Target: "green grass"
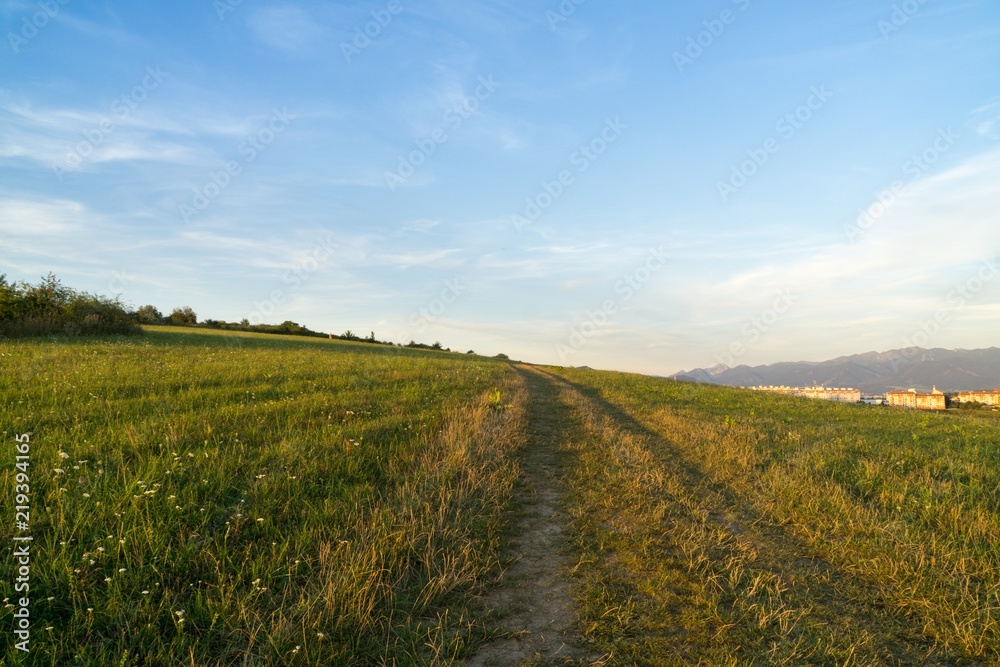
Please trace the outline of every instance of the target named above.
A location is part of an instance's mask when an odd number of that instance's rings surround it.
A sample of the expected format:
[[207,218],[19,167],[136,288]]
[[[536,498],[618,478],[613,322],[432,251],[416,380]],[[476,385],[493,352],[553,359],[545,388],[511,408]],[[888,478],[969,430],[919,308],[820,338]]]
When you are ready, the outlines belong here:
[[[1000,420],[988,411],[933,413],[821,402],[623,374],[552,368],[530,381],[504,363],[479,357],[319,339],[150,326],[143,337],[0,340],[0,436],[7,444],[0,494],[12,512],[15,497],[14,436],[30,431],[32,653],[15,652],[13,633],[3,633],[4,665],[457,665],[499,632],[478,598],[495,583],[510,550],[518,510],[532,501],[517,483],[525,444],[548,445],[559,455],[558,475],[543,478],[562,491],[566,521],[580,642],[607,655],[607,665],[987,665],[1000,658]],[[526,409],[533,399],[559,418],[558,437],[528,428]],[[7,571],[0,625],[13,627],[13,567]],[[13,563],[12,516],[0,528],[4,563]]]
[[[469,599],[494,576],[506,509],[518,471],[516,452],[522,443],[521,410],[490,408],[495,389],[523,406],[515,374],[504,365],[479,358],[291,337],[245,335],[151,327],[139,338],[0,341],[0,430],[10,474],[0,475],[0,498],[14,499],[14,435],[31,431],[32,653],[13,651],[13,634],[4,631],[5,659],[11,664],[315,665],[449,663],[463,656],[489,631],[469,612]],[[5,562],[11,562],[12,520],[0,527]],[[12,601],[5,600],[0,625],[12,628]]]
[[1000,655],[1000,423],[992,413],[926,413],[871,406],[842,405],[628,375],[559,369],[565,400],[577,408],[579,436],[570,452],[575,467],[565,484],[578,537],[581,628],[613,657],[610,664],[800,665],[995,664]]

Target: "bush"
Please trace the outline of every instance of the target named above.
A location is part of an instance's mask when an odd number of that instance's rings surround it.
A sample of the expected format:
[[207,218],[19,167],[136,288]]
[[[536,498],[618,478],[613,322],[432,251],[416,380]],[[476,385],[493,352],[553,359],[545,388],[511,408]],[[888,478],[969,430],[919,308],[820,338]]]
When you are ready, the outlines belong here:
[[61,284],[58,278],[50,273],[36,285],[22,282],[13,284],[7,283],[5,276],[0,275],[0,337],[19,337],[45,335],[67,335],[138,334],[142,331],[120,301],[84,292],[78,292]]
[[164,323],[165,319],[161,312],[155,307],[151,305],[146,305],[139,308],[136,312],[136,319],[142,324],[160,324]]
[[196,313],[189,307],[185,306],[174,309],[169,317],[170,323],[176,325],[195,325],[198,321]]

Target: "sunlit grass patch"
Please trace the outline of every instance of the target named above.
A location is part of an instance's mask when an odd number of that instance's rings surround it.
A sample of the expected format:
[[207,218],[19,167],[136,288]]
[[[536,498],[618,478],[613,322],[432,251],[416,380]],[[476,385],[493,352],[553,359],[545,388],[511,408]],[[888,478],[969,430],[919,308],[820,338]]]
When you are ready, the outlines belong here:
[[875,406],[843,405],[622,374],[561,369],[565,399],[577,406],[585,432],[572,453],[578,464],[567,484],[580,541],[583,612],[591,635],[622,664],[850,664],[993,664],[1000,654],[1000,562],[995,545],[1000,537],[1000,424],[990,413],[927,414]]
[[[462,656],[484,631],[466,604],[494,576],[505,511],[517,473],[516,453],[521,444],[522,388],[506,365],[470,357],[319,340],[152,328],[140,339],[0,342],[0,436],[12,442],[15,434],[32,431],[33,645],[25,664],[288,664],[448,662]],[[511,410],[492,410],[489,397],[497,387],[512,401]],[[0,486],[4,498],[12,497],[12,477],[4,475]],[[0,621],[11,626],[11,608],[4,608]],[[10,545],[10,525],[0,533]]]

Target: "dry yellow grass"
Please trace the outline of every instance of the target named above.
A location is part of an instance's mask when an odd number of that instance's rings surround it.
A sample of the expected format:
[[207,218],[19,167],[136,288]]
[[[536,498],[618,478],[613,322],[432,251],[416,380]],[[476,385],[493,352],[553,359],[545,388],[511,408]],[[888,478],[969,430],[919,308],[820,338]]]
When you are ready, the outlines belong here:
[[843,406],[618,374],[560,370],[554,379],[578,417],[574,472],[566,481],[579,534],[581,602],[585,628],[619,664],[949,665],[994,663],[1000,654],[998,627],[1000,577],[994,540],[997,533],[999,422],[985,415],[930,415],[861,406]]

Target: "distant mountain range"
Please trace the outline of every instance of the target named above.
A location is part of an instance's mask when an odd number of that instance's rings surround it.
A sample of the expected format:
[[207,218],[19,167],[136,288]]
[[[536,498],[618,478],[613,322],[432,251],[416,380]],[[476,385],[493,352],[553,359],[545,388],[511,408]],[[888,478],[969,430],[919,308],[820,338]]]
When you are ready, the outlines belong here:
[[978,350],[955,350],[911,348],[880,353],[874,352],[843,357],[823,362],[786,362],[754,367],[743,365],[733,368],[723,365],[712,368],[679,372],[671,377],[676,379],[731,386],[787,386],[800,387],[817,385],[860,389],[864,393],[880,394],[893,390],[912,388],[929,391],[934,386],[945,392],[967,390],[1000,388],[1000,347]]

